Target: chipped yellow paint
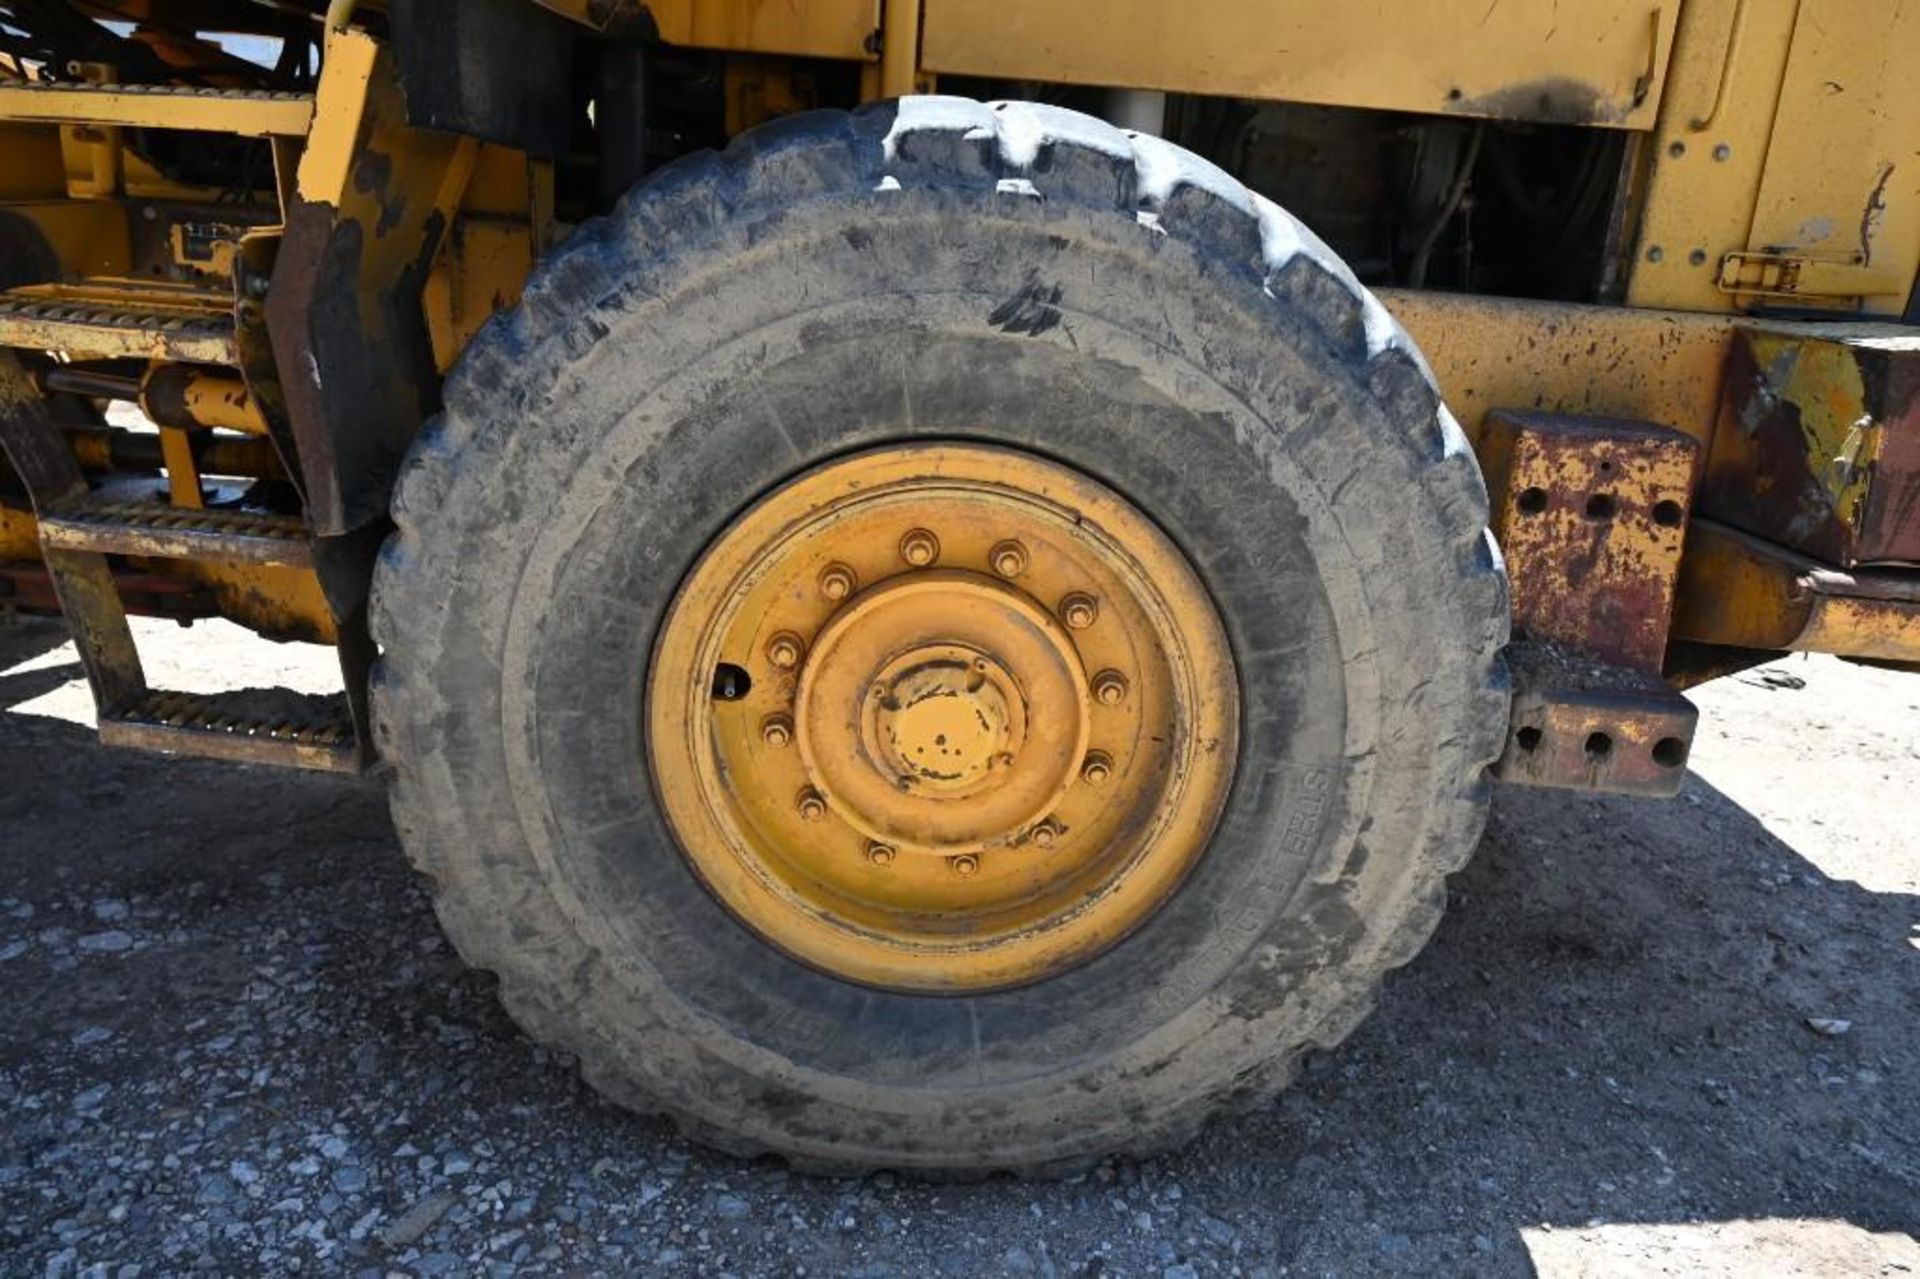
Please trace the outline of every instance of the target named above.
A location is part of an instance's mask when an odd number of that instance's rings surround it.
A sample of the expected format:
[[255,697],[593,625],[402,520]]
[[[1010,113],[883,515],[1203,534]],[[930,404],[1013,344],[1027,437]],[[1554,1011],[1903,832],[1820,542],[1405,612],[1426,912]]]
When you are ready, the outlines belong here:
[[1920,47],[1920,10],[1882,0],[1687,0],[1683,10],[1668,95],[1647,159],[1651,171],[1627,300],[1634,305],[1707,310],[1749,309],[1769,300],[1764,294],[1720,286],[1728,254],[1764,255],[1807,262],[1795,305],[1898,314],[1920,264],[1920,116],[1912,107],[1911,70]]
[[1633,419],[1674,428],[1703,441],[1711,436],[1718,412],[1723,368],[1734,328],[1734,317],[1692,313],[1383,289],[1378,296],[1409,331],[1429,361],[1446,402],[1472,440],[1479,441],[1484,414],[1499,407]]
[[350,187],[351,173],[357,156],[361,132],[369,110],[373,78],[384,54],[381,45],[362,30],[328,30],[325,40],[325,53],[315,98],[316,116],[298,167],[297,189],[301,199],[334,205]]
[[278,565],[198,561],[148,561],[148,568],[157,574],[180,577],[204,587],[213,594],[220,615],[269,637],[327,644],[337,643],[336,626],[318,577],[311,569]]
[[1908,574],[1846,573],[1712,521],[1696,520],[1690,531],[1672,629],[1675,638],[1739,648],[1830,653],[1888,661],[1920,662],[1920,590]]
[[1515,632],[1529,639],[1554,641],[1616,665],[1657,675],[1666,650],[1675,579],[1701,450],[1697,440],[1679,432],[1638,421],[1502,410],[1488,417],[1479,449],[1493,499],[1492,527],[1508,565]]
[[[1845,524],[1859,526],[1881,449],[1883,429],[1864,409],[1867,395],[1858,360],[1844,343],[1809,341],[1803,333],[1754,330],[1744,336],[1773,395],[1766,398],[1796,405],[1807,474],[1820,486],[1827,507]],[[1758,469],[1748,479],[1763,504],[1774,478]],[[1722,456],[1741,442],[1731,438],[1722,444]],[[1755,396],[1750,403],[1760,405],[1764,397]]]
[[[1920,268],[1920,109],[1915,108],[1913,75],[1920,49],[1920,6],[1876,0],[1801,0],[1764,171],[1756,197],[1748,248],[1850,262],[1883,282],[1867,300],[1868,311],[1897,315]],[[1853,310],[1854,299],[1842,297],[1831,303]]]

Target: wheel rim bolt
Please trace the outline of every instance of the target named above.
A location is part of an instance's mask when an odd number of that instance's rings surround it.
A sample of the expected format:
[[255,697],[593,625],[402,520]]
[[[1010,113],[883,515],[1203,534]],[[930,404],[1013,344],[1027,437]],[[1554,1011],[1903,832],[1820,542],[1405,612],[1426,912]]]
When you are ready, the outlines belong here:
[[899,545],[899,553],[905,562],[915,568],[931,566],[939,557],[940,545],[936,536],[926,529],[914,528],[904,535]]
[[1098,673],[1091,682],[1091,690],[1095,698],[1101,705],[1110,707],[1117,706],[1126,699],[1129,689],[1128,681],[1120,672],[1109,669]]
[[766,651],[768,660],[776,667],[783,669],[790,669],[798,665],[804,652],[804,645],[800,637],[791,632],[780,632],[769,640]]
[[866,858],[872,865],[883,867],[888,866],[894,861],[895,851],[891,846],[877,842],[872,842],[866,848]]
[[810,822],[819,820],[826,815],[826,804],[822,796],[815,790],[808,788],[800,792],[796,801],[797,811],[802,819]]
[[1089,753],[1082,765],[1081,774],[1082,780],[1091,785],[1098,786],[1103,785],[1111,778],[1113,766],[1111,758],[1103,752],[1095,751]]
[[819,574],[818,585],[821,594],[828,600],[837,602],[845,599],[852,594],[857,585],[857,578],[853,570],[845,564],[834,562],[824,567]]
[[1091,627],[1098,618],[1099,606],[1093,596],[1080,592],[1075,592],[1064,597],[1059,605],[1062,619],[1069,628],[1079,630]]
[[1030,838],[1035,845],[1043,849],[1053,848],[1062,830],[1052,819],[1045,819],[1032,829]]
[[764,720],[761,727],[762,740],[767,746],[775,748],[784,748],[791,742],[793,733],[793,723],[786,715],[771,715]]
[[949,868],[957,875],[964,878],[973,876],[978,872],[979,866],[978,858],[970,854],[965,854],[952,857],[948,859]]
[[1020,576],[1028,567],[1029,559],[1026,549],[1020,542],[1010,540],[997,543],[990,552],[990,562],[995,572],[1002,577],[1010,579]]

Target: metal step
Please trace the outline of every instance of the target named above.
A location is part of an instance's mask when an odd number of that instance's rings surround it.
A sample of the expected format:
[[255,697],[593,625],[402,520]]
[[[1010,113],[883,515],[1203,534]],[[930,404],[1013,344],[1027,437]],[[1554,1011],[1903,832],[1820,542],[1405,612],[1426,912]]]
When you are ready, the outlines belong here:
[[158,502],[91,493],[52,504],[39,517],[40,540],[43,547],[124,555],[302,567],[312,567],[312,550],[306,526],[298,516],[230,509],[187,509]]
[[312,554],[305,529],[289,517],[218,509],[198,511],[165,507],[139,493],[91,491],[63,432],[16,356],[0,348],[0,443],[40,511],[41,556],[92,689],[104,744],[203,757],[338,772],[357,772],[371,761],[370,743],[354,726],[365,722],[364,677],[374,650],[361,625],[342,630],[339,651],[349,693],[316,698],[284,690],[248,690],[206,695],[150,689],[109,554],[172,555],[285,564],[309,563]]
[[246,137],[306,136],[313,113],[313,98],[304,94],[192,87],[74,83],[0,83],[0,121],[70,124],[204,131]]
[[224,365],[238,364],[232,296],[189,286],[168,287],[151,282],[97,279],[71,284],[35,284],[0,292],[0,346],[40,351],[59,351],[81,359],[135,358]]
[[313,697],[278,689],[204,694],[151,690],[110,714],[100,715],[99,736],[106,745],[170,752],[194,757],[332,772],[358,773],[364,765],[345,694]]

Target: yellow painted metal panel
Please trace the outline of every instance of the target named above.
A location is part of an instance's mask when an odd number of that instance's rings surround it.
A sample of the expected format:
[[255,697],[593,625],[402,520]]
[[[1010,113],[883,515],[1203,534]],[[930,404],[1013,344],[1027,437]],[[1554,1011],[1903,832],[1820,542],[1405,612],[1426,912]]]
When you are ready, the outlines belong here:
[[101,201],[42,200],[0,204],[0,221],[17,218],[31,225],[52,251],[66,273],[78,276],[121,275],[130,270],[131,252],[126,211],[120,204]]
[[65,174],[59,139],[54,132],[36,126],[16,124],[0,124],[0,200],[30,200],[57,198],[65,194]]
[[1887,661],[1920,662],[1920,594],[1911,575],[1874,572],[1846,573],[1711,520],[1696,519],[1689,529],[1673,623],[1674,637],[1701,643],[1756,649],[1823,652]]
[[1654,126],[1679,5],[1641,0],[1585,0],[1551,5],[1527,0],[1392,0],[1332,4],[1319,0],[1201,0],[1179,5],[1144,0],[926,0],[921,66],[933,71],[1524,120],[1560,120],[1647,130]]
[[[1793,275],[1792,304],[1897,313],[1920,263],[1920,117],[1912,108],[1911,69],[1920,63],[1920,11],[1891,0],[1689,0],[1679,32],[1666,102],[1651,154],[1652,170],[1628,301],[1635,305],[1720,311],[1777,301],[1772,292],[1721,283]],[[1755,270],[1744,255],[1762,254],[1780,261],[1777,271]]]
[[1734,300],[1716,287],[1716,279],[1724,253],[1747,248],[1755,198],[1759,189],[1800,0],[1687,0],[1678,33],[1660,120],[1649,150],[1651,170],[1627,299],[1631,305],[1706,311],[1729,311]]
[[1920,67],[1920,7],[1895,0],[1802,0],[1750,233],[1750,249],[1805,255],[1818,261],[1866,265],[1899,281],[1897,295],[1869,298],[1868,308],[1878,313],[1899,313],[1920,263],[1920,106],[1916,105],[1913,76]]
[[334,204],[350,186],[350,175],[371,92],[374,74],[382,55],[380,44],[360,31],[329,32],[315,101],[321,110],[298,165],[297,188],[301,199]]
[[152,86],[0,84],[0,120],[211,131],[251,137],[304,135],[311,118],[312,102],[307,95],[215,89],[193,89]]
[[1672,427],[1704,441],[1710,437],[1718,414],[1723,366],[1733,334],[1733,317],[1387,289],[1378,295],[1412,335],[1431,364],[1446,403],[1478,446],[1483,415],[1495,408],[1518,408],[1632,419]]
[[653,0],[647,6],[664,40],[671,44],[759,53],[776,53],[842,59],[870,60],[878,56],[876,33],[880,26],[880,0]]

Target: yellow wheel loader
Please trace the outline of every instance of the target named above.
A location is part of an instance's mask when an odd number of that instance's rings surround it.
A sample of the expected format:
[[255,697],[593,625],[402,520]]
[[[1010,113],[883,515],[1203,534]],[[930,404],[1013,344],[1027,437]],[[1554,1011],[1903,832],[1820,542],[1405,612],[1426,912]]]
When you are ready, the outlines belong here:
[[[1492,782],[1666,797],[1679,791],[1697,718],[1685,687],[1794,651],[1920,664],[1920,327],[1920,9],[1886,0],[1394,0],[1358,7],[1289,0],[814,0],[0,0],[0,607],[65,616],[110,746],[385,776],[399,833],[463,956],[498,975],[506,1008],[609,1095],[720,1147],[815,1168],[1046,1172],[1181,1142],[1212,1115],[1260,1102],[1364,1017],[1383,974],[1416,954],[1480,833]],[[169,692],[145,682],[129,615],[231,619],[268,641],[334,645],[340,695]]]

